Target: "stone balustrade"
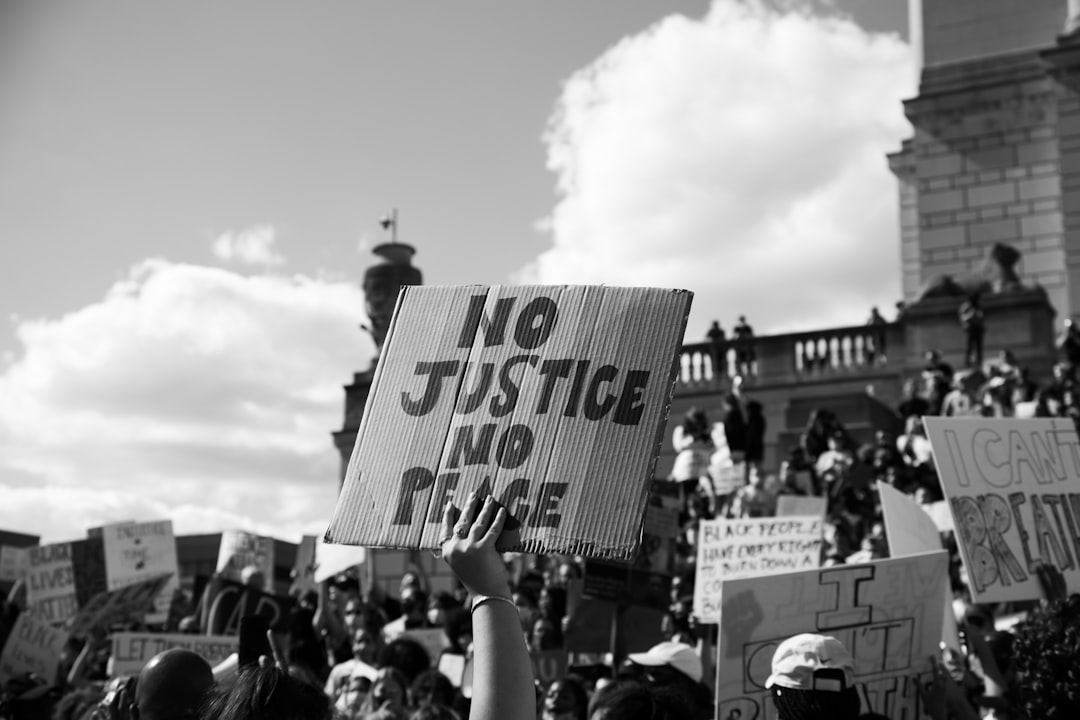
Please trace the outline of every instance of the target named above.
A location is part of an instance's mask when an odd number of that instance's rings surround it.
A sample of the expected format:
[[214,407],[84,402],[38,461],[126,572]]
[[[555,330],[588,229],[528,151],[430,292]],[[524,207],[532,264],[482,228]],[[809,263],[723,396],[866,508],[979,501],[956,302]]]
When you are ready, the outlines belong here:
[[905,341],[903,326],[898,322],[874,326],[866,325],[757,337],[744,344],[737,340],[730,340],[719,346],[710,342],[686,344],[682,347],[676,391],[706,391],[723,388],[731,378],[739,374],[748,384],[766,385],[805,382],[895,372],[901,367],[904,359]]

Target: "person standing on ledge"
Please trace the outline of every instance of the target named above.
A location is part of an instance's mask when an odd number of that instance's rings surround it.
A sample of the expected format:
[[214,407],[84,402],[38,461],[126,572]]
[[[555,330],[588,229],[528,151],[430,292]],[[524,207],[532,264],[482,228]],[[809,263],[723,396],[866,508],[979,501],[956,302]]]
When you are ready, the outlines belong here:
[[733,331],[736,349],[738,373],[743,376],[754,375],[753,366],[756,360],[756,355],[754,347],[754,333],[752,328],[747,322],[745,316],[739,316],[739,321]]
[[985,323],[984,314],[980,304],[980,297],[978,293],[974,293],[959,307],[959,318],[966,337],[965,364],[969,367],[981,367],[983,360],[983,343],[985,331]]

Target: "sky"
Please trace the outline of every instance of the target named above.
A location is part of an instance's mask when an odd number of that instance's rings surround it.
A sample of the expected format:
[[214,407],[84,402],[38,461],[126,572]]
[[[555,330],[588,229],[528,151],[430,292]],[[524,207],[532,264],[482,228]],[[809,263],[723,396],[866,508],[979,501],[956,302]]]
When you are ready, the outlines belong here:
[[0,527],[64,541],[106,522],[171,518],[178,534],[242,528],[289,540],[324,531],[337,494],[339,462],[329,434],[342,426],[343,386],[371,360],[360,281],[374,245],[387,239],[377,220],[397,207],[399,239],[414,244],[426,284],[578,283],[678,287],[696,292],[686,341],[700,340],[713,318],[729,329],[743,313],[759,334],[863,323],[872,305],[890,309],[900,295],[897,187],[884,158],[911,133],[900,102],[916,93],[915,57],[907,44],[906,3],[875,0],[551,0],[542,3],[258,1],[169,3],[140,0],[0,0]]

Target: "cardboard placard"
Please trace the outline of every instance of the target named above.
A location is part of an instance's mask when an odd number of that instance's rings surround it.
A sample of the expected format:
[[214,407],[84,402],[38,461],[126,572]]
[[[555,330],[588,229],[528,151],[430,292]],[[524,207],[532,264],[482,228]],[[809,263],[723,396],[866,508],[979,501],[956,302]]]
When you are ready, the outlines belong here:
[[277,596],[262,592],[256,588],[215,576],[207,584],[202,597],[201,628],[206,635],[238,635],[240,618],[246,615],[256,614],[267,616],[272,630],[283,632],[288,632],[290,615],[294,605],[293,598]]
[[718,718],[776,718],[770,692],[764,688],[776,647],[786,639],[802,632],[835,636],[853,655],[858,691],[862,699],[862,712],[877,712],[891,718],[923,718],[918,690],[933,677],[930,656],[937,653],[941,632],[941,591],[947,577],[948,554],[944,551],[922,555],[776,575],[731,580],[723,583],[723,607],[716,671]]
[[12,583],[22,578],[28,567],[28,554],[26,548],[3,545],[0,549],[0,582]]
[[331,543],[433,550],[439,545],[444,506],[451,499],[460,507],[469,490],[494,495],[511,513],[498,547],[501,551],[572,554],[627,561],[636,553],[648,490],[664,430],[691,293],[661,289],[567,286],[426,287],[408,286],[401,289],[391,328],[377,367],[342,490],[326,538]]
[[98,593],[80,608],[68,628],[72,635],[78,637],[84,636],[93,628],[107,630],[112,624],[132,622],[142,622],[147,614],[153,610],[154,601],[172,576],[171,574],[161,574],[114,590]]
[[[922,506],[890,485],[879,481],[877,485],[891,557],[905,557],[943,549],[940,534],[933,520]],[[948,582],[943,587],[943,641],[958,652],[962,650],[956,619],[952,604],[952,592]]]
[[1028,600],[1042,597],[1032,566],[1037,559],[1054,565],[1062,572],[1069,587],[1080,587],[1080,440],[1071,419],[1014,419],[926,417],[925,424],[944,492],[949,503],[975,603],[991,603]]
[[154,601],[154,610],[145,617],[147,623],[164,623],[167,619],[173,596],[179,586],[179,573],[176,544],[171,520],[137,523],[133,522],[107,525],[101,529],[104,548],[107,588],[113,590],[166,573],[171,576]]
[[720,621],[723,584],[733,579],[767,574],[816,568],[820,563],[822,540],[822,516],[788,516],[776,517],[704,520],[699,523],[694,590],[694,614],[700,622],[715,624]]
[[264,583],[262,589],[267,592],[273,593],[274,569],[274,539],[239,530],[226,530],[222,534],[216,571],[221,577],[238,582],[242,581],[242,571],[249,566],[255,566],[262,575]]
[[136,676],[154,656],[169,649],[178,648],[186,649],[196,653],[202,657],[213,667],[238,650],[238,636],[214,636],[183,634],[166,634],[121,632],[112,634],[112,677]]
[[16,620],[0,655],[0,685],[12,678],[31,672],[53,684],[56,680],[62,651],[68,639],[68,633],[52,627],[45,621],[29,613],[21,613]]
[[776,517],[795,516],[815,516],[823,519],[827,510],[827,498],[816,496],[780,495],[777,499]]
[[78,606],[74,565],[72,559],[72,543],[58,543],[27,548],[27,571],[26,575],[27,601],[29,610],[47,623],[56,625],[65,622],[76,614]]
[[316,547],[320,539],[316,536],[310,535],[303,535],[299,544],[291,575],[291,582],[289,592],[290,596],[298,596],[317,589],[316,572]]
[[354,546],[328,544],[322,538],[318,538],[315,548],[315,563],[314,578],[316,582],[321,582],[354,566],[364,564],[367,559],[367,552],[366,548]]

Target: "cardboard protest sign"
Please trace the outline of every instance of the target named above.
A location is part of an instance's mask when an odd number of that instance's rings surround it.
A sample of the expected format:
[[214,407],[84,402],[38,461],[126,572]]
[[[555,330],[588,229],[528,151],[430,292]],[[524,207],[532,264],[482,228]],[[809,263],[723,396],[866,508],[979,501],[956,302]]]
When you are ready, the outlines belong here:
[[[414,573],[425,580],[430,593],[448,592],[452,593],[459,587],[459,582],[447,563],[430,553],[411,550],[377,549],[368,548],[362,570],[369,586],[380,588],[391,597],[399,596],[402,577],[407,573]],[[328,543],[323,546],[331,547]]]
[[172,575],[166,574],[159,575],[113,590],[99,593],[81,606],[71,622],[68,629],[73,636],[80,637],[85,635],[93,628],[107,629],[115,623],[141,622],[153,608],[154,601]]
[[222,535],[216,572],[222,577],[239,582],[242,578],[242,571],[249,566],[257,567],[263,578],[263,590],[273,593],[274,567],[274,539],[238,530],[225,530]]
[[777,499],[776,517],[794,516],[815,516],[822,519],[825,515],[827,510],[827,498],[815,496],[781,495]]
[[202,597],[201,628],[206,635],[235,635],[239,633],[240,618],[246,615],[265,615],[268,619],[272,630],[283,632],[288,632],[290,614],[295,603],[292,598],[277,596],[262,592],[256,588],[243,585],[215,575],[207,584]]
[[112,676],[116,677],[137,675],[150,659],[163,651],[175,648],[187,649],[200,655],[213,667],[238,650],[238,636],[213,636],[182,634],[165,634],[121,632],[112,634]]
[[533,553],[554,552],[628,561],[636,552],[648,491],[667,415],[691,293],[647,288],[581,287],[407,287],[402,289],[358,432],[357,440],[326,540],[373,547],[438,548],[444,508],[449,499],[460,507],[469,491],[494,495],[511,513],[499,550]]
[[68,637],[68,633],[51,627],[48,623],[29,613],[21,613],[16,620],[0,655],[0,684],[14,677],[31,672],[52,683],[56,680],[61,654]]
[[303,535],[298,545],[295,559],[291,575],[291,581],[289,592],[290,596],[298,596],[309,591],[317,590],[315,575],[316,571],[316,547],[320,539],[313,535]]
[[0,549],[0,583],[12,583],[20,579],[26,571],[28,566],[28,554],[26,548],[3,545]]
[[784,640],[799,633],[816,633],[834,636],[852,653],[863,712],[878,712],[890,718],[920,718],[923,712],[918,690],[933,677],[930,656],[937,653],[941,632],[941,601],[943,584],[947,581],[948,554],[944,551],[903,558],[726,581],[722,587],[723,609],[717,658],[716,687],[719,718],[775,718],[770,692],[764,688],[776,647]]
[[1057,566],[1069,586],[1080,585],[1080,440],[1070,419],[1040,419],[940,418],[926,417],[925,423],[942,486],[951,510],[974,601],[984,603],[1028,600],[1042,597],[1032,566],[1037,559]]
[[[924,507],[887,483],[878,482],[877,487],[884,517],[886,533],[889,543],[889,552],[892,557],[905,557],[943,549],[939,531]],[[943,588],[943,641],[955,650],[961,651],[958,627],[952,604],[952,590],[946,582]]]
[[79,607],[83,606],[96,596],[107,591],[106,565],[103,538],[99,535],[71,542],[71,556],[74,569],[75,589]]
[[60,543],[28,548],[26,578],[28,609],[46,622],[52,624],[59,624],[74,616],[78,608],[74,567],[72,559],[72,543]]
[[694,590],[694,614],[702,623],[720,623],[723,582],[763,574],[816,568],[819,564],[822,544],[822,516],[800,516],[704,520],[699,524]]
[[169,574],[170,578],[154,602],[154,611],[146,616],[146,623],[163,623],[167,618],[173,595],[179,587],[179,574],[176,545],[171,520],[150,522],[112,524],[101,528],[105,558],[107,589],[112,590],[163,574]]
[[675,542],[679,532],[678,510],[650,505],[646,510],[645,522],[642,533],[642,541],[636,561],[630,565],[591,560],[585,562],[584,595],[594,598],[608,600],[621,604],[642,606],[665,610],[670,606],[671,579],[674,572],[675,554]]
[[368,558],[366,548],[354,546],[327,544],[322,538],[318,538],[315,548],[315,563],[314,578],[316,582],[321,582],[354,566],[364,564]]

